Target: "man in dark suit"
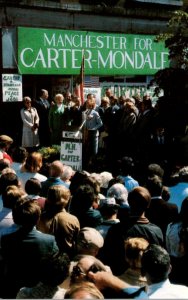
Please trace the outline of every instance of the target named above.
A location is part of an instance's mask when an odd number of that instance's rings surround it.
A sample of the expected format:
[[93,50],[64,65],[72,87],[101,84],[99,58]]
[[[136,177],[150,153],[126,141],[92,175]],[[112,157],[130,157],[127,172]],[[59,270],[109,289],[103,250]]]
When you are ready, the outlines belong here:
[[6,298],[16,298],[17,293],[21,287],[25,286],[30,287],[35,285],[39,282],[40,266],[41,260],[47,256],[55,254],[59,251],[54,236],[52,235],[45,234],[35,229],[35,227],[40,217],[41,210],[37,202],[26,197],[24,198],[20,198],[13,209],[13,221],[20,227],[17,231],[2,236],[1,240],[2,254],[5,269],[2,285],[3,289],[1,297]]
[[50,106],[50,104],[48,100],[48,91],[44,89],[43,88],[40,92],[40,97],[39,99],[35,101],[34,106],[36,107],[39,117],[39,128],[38,130],[39,134],[40,146],[49,146],[50,142],[50,134],[48,118]]

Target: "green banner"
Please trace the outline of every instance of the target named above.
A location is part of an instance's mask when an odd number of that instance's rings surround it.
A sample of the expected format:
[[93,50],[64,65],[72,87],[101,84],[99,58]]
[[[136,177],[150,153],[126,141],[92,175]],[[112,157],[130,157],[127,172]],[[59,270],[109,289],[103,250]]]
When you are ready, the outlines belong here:
[[18,27],[18,62],[19,72],[22,74],[58,74],[75,75],[79,74],[83,55],[84,53],[84,75],[154,75],[158,70],[163,69],[169,66],[168,51],[165,47],[163,42],[154,42],[155,36],[147,35],[116,34],[82,31],[72,31],[66,30],[30,28]]

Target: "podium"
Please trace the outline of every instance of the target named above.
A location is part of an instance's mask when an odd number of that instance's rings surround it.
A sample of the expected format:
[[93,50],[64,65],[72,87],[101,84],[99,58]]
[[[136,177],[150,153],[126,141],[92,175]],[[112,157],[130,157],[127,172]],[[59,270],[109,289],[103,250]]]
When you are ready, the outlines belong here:
[[82,132],[80,131],[63,131],[62,133],[61,150],[60,155],[60,159],[63,163],[64,164],[70,166],[76,171],[81,171],[82,169]]

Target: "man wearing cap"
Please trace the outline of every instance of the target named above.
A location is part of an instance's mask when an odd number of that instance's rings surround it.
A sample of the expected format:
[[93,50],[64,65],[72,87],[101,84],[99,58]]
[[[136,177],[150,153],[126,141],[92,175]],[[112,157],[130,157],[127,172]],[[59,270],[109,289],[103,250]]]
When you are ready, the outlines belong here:
[[99,211],[100,211],[103,218],[103,220],[102,224],[96,227],[96,228],[100,233],[103,236],[104,240],[106,236],[109,229],[112,225],[120,222],[120,221],[117,217],[118,210],[120,206],[117,204],[115,198],[111,197],[107,197],[109,198],[102,199],[100,200]]
[[87,227],[83,227],[79,232],[77,239],[76,247],[77,249],[77,253],[78,255],[81,254],[91,255],[96,257],[99,251],[99,249],[103,247],[104,241],[104,240],[101,234],[95,228]]
[[10,137],[6,135],[0,135],[0,159],[8,159],[10,162],[11,163],[13,162],[11,157],[10,156],[6,151],[8,151],[8,150],[10,146],[13,142],[13,139]]

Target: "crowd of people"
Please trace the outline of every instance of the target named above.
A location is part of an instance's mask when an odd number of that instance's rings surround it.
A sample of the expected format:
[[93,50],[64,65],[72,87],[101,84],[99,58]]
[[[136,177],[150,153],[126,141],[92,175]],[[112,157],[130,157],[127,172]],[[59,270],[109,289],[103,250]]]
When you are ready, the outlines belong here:
[[[118,100],[107,88],[106,94],[101,100],[101,105],[97,106],[94,95],[89,94],[85,103],[81,105],[80,98],[68,95],[56,94],[53,104],[48,102],[48,92],[42,89],[40,99],[32,103],[30,97],[24,97],[21,115],[23,122],[23,132],[22,145],[16,145],[14,139],[6,135],[0,135],[0,299],[102,299],[106,298],[141,299],[188,299],[188,281],[184,271],[188,265],[188,166],[171,154],[173,145],[177,146],[175,137],[166,136],[157,108],[153,107],[151,99],[147,94],[141,99],[121,96]],[[63,130],[67,128],[83,132],[83,148],[84,164],[82,170],[76,171],[59,159],[50,163],[47,173],[43,171],[43,156],[38,150],[40,146],[47,146],[60,143]]]

